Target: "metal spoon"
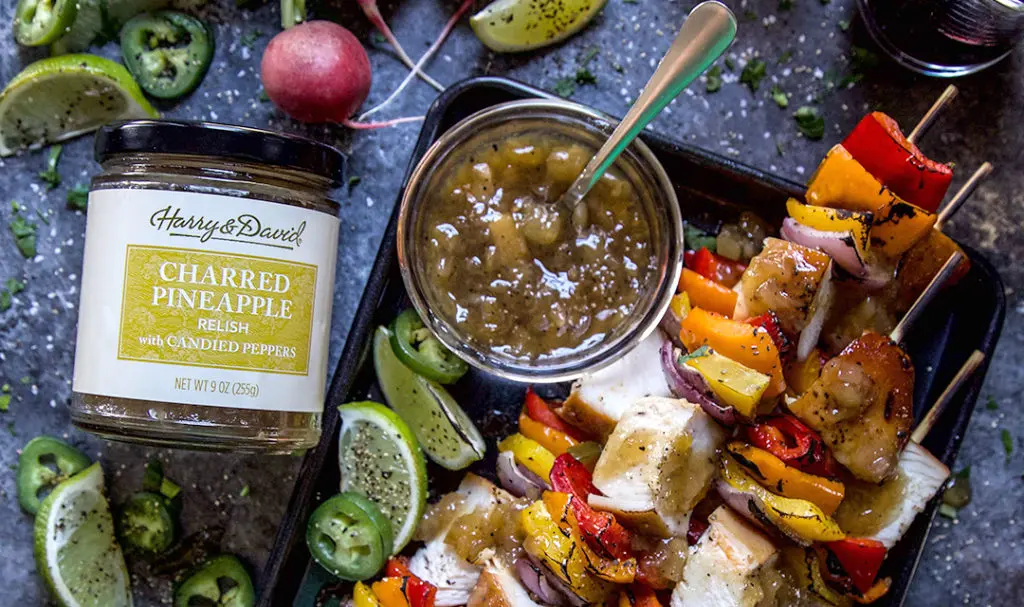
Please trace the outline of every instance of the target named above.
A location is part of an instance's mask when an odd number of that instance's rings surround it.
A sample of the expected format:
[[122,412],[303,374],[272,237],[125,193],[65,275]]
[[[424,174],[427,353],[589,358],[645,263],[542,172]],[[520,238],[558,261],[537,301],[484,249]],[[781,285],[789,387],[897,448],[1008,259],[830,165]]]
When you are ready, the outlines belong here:
[[691,11],[669,49],[633,106],[562,197],[561,202],[572,212],[573,222],[579,226],[587,222],[575,212],[583,198],[639,133],[683,90],[712,64],[729,46],[735,38],[737,26],[735,16],[726,6],[716,1],[707,1],[698,5]]

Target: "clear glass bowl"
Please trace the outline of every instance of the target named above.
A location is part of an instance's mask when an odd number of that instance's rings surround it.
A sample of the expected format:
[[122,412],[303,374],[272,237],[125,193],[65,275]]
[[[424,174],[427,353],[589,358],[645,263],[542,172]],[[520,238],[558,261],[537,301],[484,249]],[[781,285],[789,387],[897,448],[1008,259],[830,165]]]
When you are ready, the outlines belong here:
[[428,150],[411,175],[402,198],[398,225],[397,250],[404,284],[415,308],[425,323],[441,341],[461,358],[480,369],[506,379],[535,383],[566,381],[606,366],[629,351],[655,330],[675,291],[682,265],[683,233],[679,204],[673,187],[662,166],[648,147],[638,139],[616,160],[615,169],[629,180],[638,194],[650,228],[652,254],[656,257],[656,266],[627,320],[594,345],[574,348],[571,352],[528,359],[512,357],[476,343],[434,305],[435,291],[430,285],[431,276],[424,263],[426,255],[421,252],[423,208],[428,196],[452,169],[464,161],[469,152],[487,144],[529,132],[554,133],[596,150],[612,131],[615,121],[597,111],[563,100],[525,100],[500,104],[471,115],[443,134]]

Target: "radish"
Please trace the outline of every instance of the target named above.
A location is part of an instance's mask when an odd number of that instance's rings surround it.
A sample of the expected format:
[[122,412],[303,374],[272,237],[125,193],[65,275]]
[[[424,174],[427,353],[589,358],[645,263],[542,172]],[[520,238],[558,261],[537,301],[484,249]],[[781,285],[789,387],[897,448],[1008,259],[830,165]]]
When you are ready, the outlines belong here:
[[368,56],[356,37],[345,28],[333,22],[315,20],[296,25],[277,34],[268,44],[261,62],[261,77],[265,91],[275,106],[294,119],[306,122],[332,122],[358,129],[376,128],[418,120],[423,117],[401,118],[383,122],[365,123],[352,121],[351,117],[367,98],[371,83],[371,69]]

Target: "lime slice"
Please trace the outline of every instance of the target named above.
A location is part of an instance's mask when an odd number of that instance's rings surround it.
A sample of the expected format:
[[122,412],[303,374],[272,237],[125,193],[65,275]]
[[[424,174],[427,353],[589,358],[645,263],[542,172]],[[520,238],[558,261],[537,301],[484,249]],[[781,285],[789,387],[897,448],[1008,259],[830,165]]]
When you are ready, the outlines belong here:
[[124,67],[110,60],[89,54],[77,54],[46,58],[31,64],[15,77],[0,94],[0,156],[8,156],[21,149],[41,146],[73,137],[96,129],[110,121],[135,118],[158,117],[158,112],[147,102],[138,86]]
[[375,368],[379,384],[389,406],[412,428],[424,451],[431,460],[450,470],[459,470],[483,458],[486,448],[483,437],[470,419],[458,404],[443,387],[420,376],[404,365],[396,355],[390,341],[391,331],[384,327],[378,327],[374,337],[373,352]]
[[427,488],[426,464],[420,447],[409,427],[392,411],[381,404],[370,402],[344,404],[339,408],[342,425],[339,443],[339,461],[341,473],[341,492],[351,491],[364,495],[377,505],[392,524],[394,535],[393,554],[401,551],[411,538],[425,509]]
[[43,502],[35,520],[34,536],[36,567],[62,607],[123,607],[132,605],[129,579],[121,549],[115,539],[114,527],[108,503],[104,495],[104,481],[102,468],[97,462],[59,485]]
[[604,7],[606,0],[496,0],[470,18],[470,24],[474,32],[483,44],[496,52],[515,52],[531,50],[559,42],[582,30]]

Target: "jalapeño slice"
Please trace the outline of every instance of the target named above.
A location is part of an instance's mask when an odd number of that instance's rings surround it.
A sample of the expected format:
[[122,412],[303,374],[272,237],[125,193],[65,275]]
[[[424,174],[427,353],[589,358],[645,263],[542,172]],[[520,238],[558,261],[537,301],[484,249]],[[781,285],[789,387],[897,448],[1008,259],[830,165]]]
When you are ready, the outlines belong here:
[[359,581],[372,577],[383,567],[393,548],[393,539],[391,523],[374,503],[362,495],[350,491],[328,499],[315,510],[309,519],[306,538],[311,555],[326,570],[342,580]]
[[203,22],[189,15],[172,11],[161,11],[138,15],[127,22],[120,32],[120,44],[125,65],[143,90],[151,96],[163,99],[173,99],[187,94],[196,88],[205,74],[212,59],[214,47],[212,34]]
[[467,364],[452,353],[427,329],[415,310],[406,309],[393,322],[390,341],[393,349],[400,360],[413,371],[424,378],[444,384],[453,384],[469,370]]
[[170,548],[175,538],[176,524],[168,506],[168,502],[164,496],[146,491],[133,494],[118,512],[118,535],[123,546],[143,553],[160,554]]
[[255,603],[255,591],[250,577],[244,566],[234,555],[221,555],[206,561],[195,570],[176,589],[174,599],[174,607],[253,607]]
[[37,513],[41,504],[40,495],[43,491],[52,489],[65,480],[83,470],[91,464],[90,459],[79,450],[58,439],[47,436],[40,436],[31,440],[23,449],[19,459],[16,481],[19,503],[24,510],[31,514]]
[[49,44],[57,40],[71,27],[77,13],[77,0],[19,0],[15,10],[14,29],[15,37],[18,43],[28,46],[37,46]]

